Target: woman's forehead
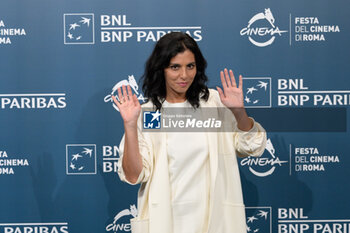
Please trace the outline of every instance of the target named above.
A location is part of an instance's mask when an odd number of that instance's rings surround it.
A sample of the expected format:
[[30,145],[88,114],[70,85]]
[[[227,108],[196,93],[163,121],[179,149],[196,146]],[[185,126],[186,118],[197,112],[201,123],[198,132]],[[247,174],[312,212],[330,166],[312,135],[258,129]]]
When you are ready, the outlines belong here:
[[190,50],[186,49],[186,50],[180,53],[179,53],[172,58],[171,57],[170,63],[188,63],[195,62],[195,57],[194,55]]

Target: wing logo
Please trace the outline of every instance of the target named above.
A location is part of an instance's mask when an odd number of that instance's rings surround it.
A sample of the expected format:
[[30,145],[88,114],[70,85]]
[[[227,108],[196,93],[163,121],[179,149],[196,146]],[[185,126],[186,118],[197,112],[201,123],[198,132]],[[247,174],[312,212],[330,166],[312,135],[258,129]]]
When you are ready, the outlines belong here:
[[94,14],[90,13],[85,13],[87,14],[64,14],[64,44],[93,44],[95,43],[94,34]]
[[96,174],[96,145],[92,144],[68,144],[70,145],[66,145],[66,174],[69,175],[75,175],[75,174],[79,175]]
[[245,107],[250,108],[256,108],[271,107],[271,78],[243,78],[244,80],[244,103]]
[[267,233],[272,232],[271,229],[271,207],[246,207],[246,212],[247,218],[246,225],[247,229],[247,233]]

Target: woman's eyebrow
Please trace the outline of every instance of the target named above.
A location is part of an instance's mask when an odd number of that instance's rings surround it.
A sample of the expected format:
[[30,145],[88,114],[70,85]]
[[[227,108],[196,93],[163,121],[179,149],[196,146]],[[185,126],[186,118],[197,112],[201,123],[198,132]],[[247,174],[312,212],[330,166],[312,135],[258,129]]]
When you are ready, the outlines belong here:
[[[177,65],[180,66],[180,64],[178,63],[173,62],[172,64],[170,61],[169,66],[173,65]],[[195,61],[194,61],[192,62],[190,62],[185,65],[197,64],[196,63]]]

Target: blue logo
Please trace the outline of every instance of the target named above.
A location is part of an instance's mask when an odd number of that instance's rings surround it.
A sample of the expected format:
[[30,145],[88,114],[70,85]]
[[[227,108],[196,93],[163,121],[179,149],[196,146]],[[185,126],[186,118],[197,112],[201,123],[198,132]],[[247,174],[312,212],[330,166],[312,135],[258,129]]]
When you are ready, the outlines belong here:
[[245,80],[243,81],[244,103],[245,107],[249,108],[270,107],[271,107],[271,78],[242,78]]
[[70,145],[66,145],[66,174],[69,175],[85,175],[96,174],[96,145],[94,144],[68,144]]
[[94,39],[94,14],[90,13],[85,13],[87,14],[64,14],[64,44],[94,44],[95,40]]
[[250,233],[255,233],[259,232],[270,233],[272,232],[271,223],[272,225],[271,214],[271,207],[246,207],[247,227],[247,232]]
[[160,129],[161,127],[161,113],[158,111],[144,111],[143,114],[143,128],[146,129]]

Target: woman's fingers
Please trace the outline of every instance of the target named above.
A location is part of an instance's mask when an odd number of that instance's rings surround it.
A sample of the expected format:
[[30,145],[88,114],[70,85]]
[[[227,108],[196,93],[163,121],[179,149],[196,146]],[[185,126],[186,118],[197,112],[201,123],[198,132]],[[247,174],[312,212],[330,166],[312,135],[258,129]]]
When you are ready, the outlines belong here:
[[127,86],[123,85],[120,89],[120,86],[117,90],[118,97],[119,101],[119,103],[125,102],[131,100],[132,100],[132,94],[133,96],[131,88],[128,84]]
[[230,75],[231,81],[233,87],[237,87],[237,86],[234,75],[232,70],[229,71]]
[[225,80],[224,76],[224,72],[222,71],[220,71],[220,76],[223,88],[225,91],[228,87],[228,86]]
[[123,94],[123,101],[128,101],[129,99],[128,98],[128,94],[126,88],[126,86],[124,85],[122,86]]
[[137,106],[140,105],[139,101],[136,95],[134,93],[132,96],[134,104]]
[[243,79],[241,74],[239,77],[239,89],[243,90]]
[[225,97],[224,93],[220,87],[216,87],[218,92],[219,92],[220,99],[223,100]]
[[112,97],[114,101],[117,105],[117,107],[121,106],[121,104],[129,102],[133,103],[135,105],[139,104],[139,102],[136,95],[132,93],[132,89],[131,89],[130,85],[125,86],[123,85],[120,89],[120,86],[117,90],[117,93],[119,101],[112,95]]
[[224,93],[227,88],[233,87],[237,88],[242,89],[243,85],[242,77],[241,75],[239,76],[238,87],[237,84],[233,71],[231,69],[229,70],[228,71],[226,67],[224,70],[225,71],[220,71],[220,76],[222,84],[224,91]]
[[127,94],[130,100],[132,100],[133,95],[132,92],[130,85],[127,85]]
[[119,108],[120,107],[120,103],[119,102],[113,94],[112,97],[112,98],[114,102],[117,106]]
[[222,70],[220,73],[220,76],[221,80],[224,90],[227,88],[232,87],[237,87],[237,84],[232,70],[230,68],[229,72],[226,67],[223,72]]
[[227,84],[228,87],[231,87],[232,85],[228,72],[228,71],[225,67],[224,71],[225,77]]
[[121,102],[123,98],[120,86],[118,89],[117,88],[119,102]]

